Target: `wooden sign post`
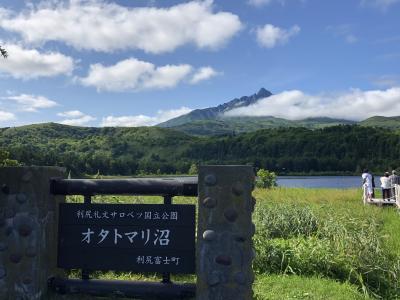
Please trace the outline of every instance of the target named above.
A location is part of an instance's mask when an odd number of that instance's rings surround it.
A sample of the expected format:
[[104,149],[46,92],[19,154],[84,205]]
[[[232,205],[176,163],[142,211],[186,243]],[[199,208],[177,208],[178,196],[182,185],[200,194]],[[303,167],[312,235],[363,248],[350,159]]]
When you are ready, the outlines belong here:
[[145,272],[195,273],[195,205],[110,204],[78,204],[66,203],[60,205],[58,256],[58,266],[65,269],[106,270]]
[[255,203],[251,195],[254,185],[254,172],[252,166],[204,166],[199,169],[198,227],[197,234],[197,277],[196,300],[214,300],[235,299],[248,300],[252,299],[252,285],[254,278],[252,267],[252,261],[254,257],[254,253],[252,238],[255,232],[255,227],[251,218]]
[[0,299],[49,299],[47,292],[48,278],[52,276],[63,275],[63,271],[56,268],[57,229],[57,209],[58,203],[63,202],[66,197],[49,194],[49,182],[51,177],[66,177],[65,169],[55,167],[1,167],[0,172],[0,294]]
[[[197,180],[187,178],[119,179],[115,180],[63,179],[65,170],[57,168],[37,167],[0,168],[0,299],[49,299],[49,289],[55,292],[52,296],[55,300],[58,294],[81,294],[105,297],[119,296],[146,299],[187,299],[196,296],[196,300],[252,299],[252,285],[254,278],[251,264],[254,257],[252,238],[256,229],[250,218],[256,201],[251,197],[254,181],[254,173],[251,166],[202,166]],[[90,272],[97,270],[107,270],[141,272],[156,272],[164,274],[162,282],[150,282],[90,279]],[[137,195],[158,195],[164,197],[164,204],[103,204],[91,203],[91,197],[98,194]],[[196,221],[196,206],[172,204],[172,196],[198,196],[197,236],[195,231]],[[197,274],[197,283],[175,283],[170,281],[169,273]],[[82,279],[68,278],[61,269],[82,269]],[[84,195],[84,203],[64,203],[65,195]],[[58,245],[56,229],[58,225]]]

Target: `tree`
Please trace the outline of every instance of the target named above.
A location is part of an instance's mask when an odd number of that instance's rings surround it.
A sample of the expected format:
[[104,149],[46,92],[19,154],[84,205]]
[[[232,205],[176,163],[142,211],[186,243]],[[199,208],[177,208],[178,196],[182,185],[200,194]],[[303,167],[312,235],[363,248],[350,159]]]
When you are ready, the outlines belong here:
[[277,186],[276,179],[276,174],[267,170],[263,169],[259,169],[257,173],[257,175],[256,186],[260,188],[271,188]]
[[2,58],[7,58],[8,57],[8,53],[6,49],[4,49],[1,45],[0,47],[0,55],[4,57]]
[[13,160],[9,158],[9,152],[5,151],[0,149],[0,167],[9,166],[17,166],[21,165],[17,160]]
[[198,173],[198,169],[197,165],[193,163],[190,167],[188,171],[188,174],[191,175],[197,175]]

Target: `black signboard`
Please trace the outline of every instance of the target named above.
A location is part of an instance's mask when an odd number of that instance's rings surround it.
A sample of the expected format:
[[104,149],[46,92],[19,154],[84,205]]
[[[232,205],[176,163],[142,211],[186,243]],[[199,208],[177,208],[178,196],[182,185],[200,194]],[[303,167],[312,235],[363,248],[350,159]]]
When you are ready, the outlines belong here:
[[145,272],[195,273],[195,205],[162,205],[140,204],[80,204],[64,203],[59,206],[58,267],[68,269],[107,270]]

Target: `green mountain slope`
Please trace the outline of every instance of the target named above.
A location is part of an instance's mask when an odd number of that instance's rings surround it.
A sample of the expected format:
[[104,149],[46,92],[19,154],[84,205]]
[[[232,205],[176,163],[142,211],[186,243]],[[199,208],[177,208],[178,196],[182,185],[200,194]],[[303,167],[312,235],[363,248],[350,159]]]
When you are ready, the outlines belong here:
[[400,129],[400,116],[388,117],[379,116],[376,116],[369,118],[358,123],[362,126],[377,127],[389,128],[394,129]]
[[3,128],[0,132],[0,148],[9,152],[11,159],[15,159],[27,165],[53,165],[64,166],[76,173],[94,173],[127,175],[145,173],[186,173],[192,164],[249,164],[279,172],[355,172],[367,167],[373,170],[386,170],[400,166],[400,141],[398,132],[387,129],[346,125],[327,127],[319,129],[293,128],[266,129],[235,135],[195,137],[170,129],[154,127],[124,128],[93,128],[77,127],[48,123],[12,128]]
[[155,127],[115,128],[111,127],[101,128],[78,127],[49,123],[10,128],[6,128],[1,132],[0,141],[0,148],[7,149],[12,157],[18,157],[19,161],[29,165],[57,165],[66,166],[76,172],[95,173],[99,170],[105,173],[116,174],[134,174],[140,171],[147,172],[155,172],[159,170],[164,173],[173,173],[177,171],[186,171],[189,166],[189,163],[179,159],[190,143],[197,139],[177,131]]
[[200,120],[189,122],[181,125],[169,127],[192,135],[199,135],[201,136],[235,134],[256,131],[262,129],[267,129],[285,127],[303,127],[313,129],[344,124],[350,125],[355,123],[354,121],[324,118],[312,118],[301,120],[293,121],[281,118],[271,117],[232,117],[228,118],[222,118],[210,120]]
[[399,134],[394,131],[377,128],[369,128],[351,125],[341,125],[312,130],[304,128],[292,128],[266,129],[234,136],[216,137],[199,140],[195,148],[191,147],[189,152],[184,153],[190,159],[202,161],[214,164],[226,163],[231,164],[250,164],[279,172],[289,171],[293,172],[328,171],[359,171],[366,167],[373,170],[387,170],[400,167],[400,158],[399,154],[400,144]]

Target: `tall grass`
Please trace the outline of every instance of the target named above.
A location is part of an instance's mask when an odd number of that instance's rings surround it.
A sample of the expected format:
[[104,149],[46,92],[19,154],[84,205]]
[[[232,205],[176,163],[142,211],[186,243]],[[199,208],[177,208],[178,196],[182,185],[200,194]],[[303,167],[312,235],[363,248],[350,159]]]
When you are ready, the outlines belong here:
[[400,217],[393,208],[391,210],[369,206],[363,206],[361,199],[361,192],[355,189],[345,190],[317,189],[285,189],[279,188],[267,191],[258,190],[254,193],[258,201],[257,207],[254,215],[257,231],[254,239],[256,250],[258,255],[254,263],[254,268],[258,273],[277,274],[291,274],[311,276],[321,276],[345,282],[356,284],[362,292],[377,298],[396,298],[400,296],[398,281],[400,275],[398,246],[400,245],[400,238],[392,235],[400,229]]
[[308,277],[292,275],[291,276],[281,275],[259,275],[253,287],[255,296],[254,300],[277,300],[290,299],[321,300],[365,300],[370,298],[360,294],[355,286],[347,283],[340,283],[332,280],[316,277]]

